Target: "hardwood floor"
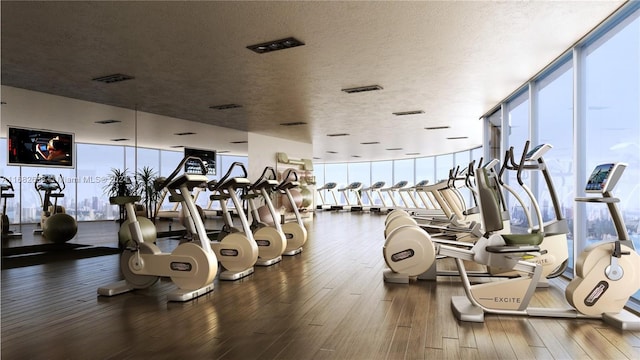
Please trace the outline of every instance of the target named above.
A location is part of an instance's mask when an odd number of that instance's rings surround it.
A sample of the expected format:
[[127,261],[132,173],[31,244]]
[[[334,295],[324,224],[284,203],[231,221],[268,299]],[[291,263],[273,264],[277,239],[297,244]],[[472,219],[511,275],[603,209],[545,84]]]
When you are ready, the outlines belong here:
[[[150,289],[108,298],[96,297],[96,288],[120,279],[117,255],[56,262],[41,265],[2,270],[1,297],[1,354],[3,359],[172,359],[185,358],[208,359],[574,359],[640,359],[640,332],[621,332],[595,320],[550,319],[489,315],[483,324],[457,322],[450,311],[450,297],[464,294],[457,278],[441,278],[436,282],[419,281],[404,285],[383,283],[382,275],[385,266],[382,254],[384,217],[373,214],[322,212],[307,224],[310,236],[303,253],[266,268],[257,267],[254,275],[237,282],[215,282],[215,291],[188,303],[167,303],[165,294],[175,287],[167,280]],[[554,280],[551,288],[538,290],[532,306],[566,306],[561,281]],[[175,246],[175,241],[161,240],[165,247]]]

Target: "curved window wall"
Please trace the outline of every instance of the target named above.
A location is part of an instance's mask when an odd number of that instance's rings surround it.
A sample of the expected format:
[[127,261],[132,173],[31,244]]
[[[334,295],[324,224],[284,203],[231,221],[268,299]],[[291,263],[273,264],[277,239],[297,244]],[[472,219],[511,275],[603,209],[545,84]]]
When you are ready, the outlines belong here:
[[[524,140],[531,140],[532,144],[548,143],[554,146],[545,156],[545,162],[552,178],[557,197],[555,206],[543,178],[534,172],[525,180],[532,189],[540,206],[544,222],[552,220],[557,212],[567,220],[570,228],[568,236],[570,249],[569,270],[574,267],[573,259],[589,244],[617,237],[607,207],[600,204],[577,203],[574,199],[584,195],[585,184],[588,176],[597,164],[612,162],[627,163],[627,169],[613,191],[620,200],[619,205],[627,231],[636,249],[640,249],[640,83],[640,2],[628,2],[616,13],[523,86],[524,92],[517,92],[485,116],[486,134],[496,127],[509,130],[498,132],[503,153],[512,144],[517,150]],[[506,112],[509,117],[496,126],[495,117]],[[510,205],[512,217],[519,218],[512,200]],[[493,151],[497,142],[493,138],[490,146]],[[640,301],[640,292],[633,297]],[[513,175],[508,180],[513,185]]]

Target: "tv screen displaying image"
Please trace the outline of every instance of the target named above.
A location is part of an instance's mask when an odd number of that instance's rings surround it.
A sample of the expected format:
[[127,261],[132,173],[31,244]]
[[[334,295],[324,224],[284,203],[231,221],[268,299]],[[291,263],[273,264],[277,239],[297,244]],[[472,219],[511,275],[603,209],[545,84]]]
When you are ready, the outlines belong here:
[[8,165],[15,165],[37,166],[58,167],[74,167],[74,136],[70,133],[56,132],[48,130],[44,130],[10,127],[8,129]]
[[[216,175],[216,151],[205,150],[189,148],[184,148],[184,156],[192,156],[200,158],[204,162],[208,169],[207,175]],[[185,172],[190,173],[196,173],[200,174],[202,171],[200,165],[196,162],[192,162],[188,161],[185,165]]]

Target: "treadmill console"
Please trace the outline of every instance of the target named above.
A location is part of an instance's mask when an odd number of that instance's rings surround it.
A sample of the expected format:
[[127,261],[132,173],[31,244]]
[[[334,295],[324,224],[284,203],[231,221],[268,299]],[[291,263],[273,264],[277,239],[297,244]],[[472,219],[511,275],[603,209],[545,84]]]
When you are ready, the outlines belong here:
[[525,157],[526,162],[527,161],[536,161],[543,156],[546,152],[552,148],[552,145],[548,144],[540,144],[535,147],[528,152]]
[[608,163],[596,166],[589,178],[584,192],[591,193],[601,193],[610,192],[614,188],[627,166],[625,163]]

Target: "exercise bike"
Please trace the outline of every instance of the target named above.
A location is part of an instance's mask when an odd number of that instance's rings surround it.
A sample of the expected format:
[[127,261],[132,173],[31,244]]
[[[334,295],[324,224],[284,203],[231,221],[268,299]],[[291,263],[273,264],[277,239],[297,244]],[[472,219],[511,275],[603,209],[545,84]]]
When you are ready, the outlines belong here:
[[[246,216],[242,208],[242,202],[235,191],[248,188],[251,184],[247,177],[247,170],[241,162],[234,162],[223,177],[218,182],[209,182],[209,188],[215,193],[210,196],[211,200],[220,200],[226,227],[218,237],[218,241],[212,241],[211,246],[225,271],[221,272],[219,278],[223,280],[235,281],[252,274],[259,255],[259,248],[252,233]],[[242,225],[241,229],[233,228],[231,221],[231,216],[226,206],[227,199],[231,199],[238,212],[238,216]],[[236,167],[241,169],[243,175],[239,177],[230,177]]]
[[[259,179],[248,188],[248,193],[242,197],[247,200],[252,217],[252,222],[250,226],[259,251],[259,256],[256,265],[263,266],[269,266],[282,261],[282,255],[285,250],[287,245],[287,241],[283,231],[274,207],[271,200],[269,192],[274,190],[278,185],[275,170],[271,167],[266,167]],[[273,220],[272,225],[261,221],[261,217],[255,202],[256,197],[262,197],[270,215]]]
[[[213,282],[218,269],[217,259],[209,241],[204,225],[191,194],[193,188],[207,181],[207,168],[200,159],[188,156],[183,159],[173,173],[166,178],[161,178],[156,181],[155,188],[159,190],[166,187],[175,201],[180,201],[188,213],[189,223],[193,225],[196,236],[192,242],[184,242],[180,244],[170,253],[164,253],[153,243],[149,241],[143,241],[143,229],[137,218],[134,204],[140,200],[140,196],[118,196],[109,198],[112,205],[123,205],[126,210],[128,222],[122,226],[128,226],[132,235],[133,246],[126,248],[120,257],[120,267],[124,280],[98,288],[98,295],[105,296],[114,296],[134,290],[148,288],[157,283],[161,277],[169,277],[178,289],[168,294],[167,301],[188,301],[212,291],[214,287]],[[178,175],[187,161],[200,163],[202,174],[186,174]]]
[[299,187],[300,185],[297,172],[293,169],[288,169],[283,175],[283,179],[277,188],[280,192],[285,194],[288,201],[295,216],[295,222],[286,222],[283,216],[282,232],[283,231],[287,241],[287,245],[283,254],[287,256],[293,256],[302,252],[302,246],[306,243],[307,237],[307,231],[302,220],[300,213],[297,207],[293,196],[290,190]]
[[[38,224],[39,228],[34,230],[34,234],[41,234],[46,239],[55,243],[63,243],[72,239],[77,234],[77,223],[75,219],[66,213],[63,206],[58,205],[58,199],[64,197],[63,191],[66,186],[63,178],[60,174],[61,183],[57,180],[55,175],[48,174],[43,175],[37,174],[34,186],[37,192],[40,197],[42,206],[40,223]],[[52,197],[55,200],[51,202]]]
[[15,191],[12,182],[7,178],[3,176],[0,176],[0,198],[2,202],[1,225],[1,238],[2,240],[21,237],[22,235],[21,233],[12,231],[10,229],[10,223],[9,218],[7,214],[7,198],[15,198]]

